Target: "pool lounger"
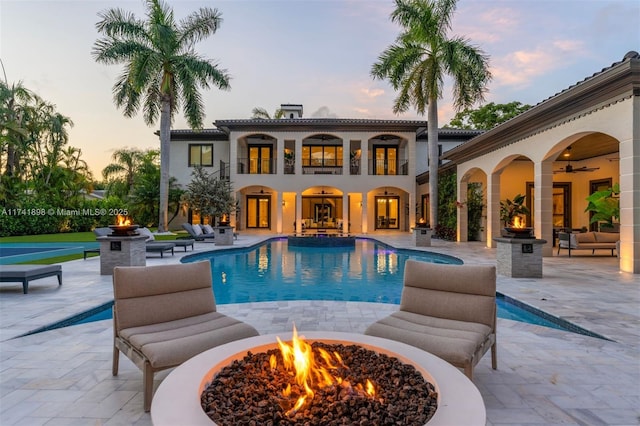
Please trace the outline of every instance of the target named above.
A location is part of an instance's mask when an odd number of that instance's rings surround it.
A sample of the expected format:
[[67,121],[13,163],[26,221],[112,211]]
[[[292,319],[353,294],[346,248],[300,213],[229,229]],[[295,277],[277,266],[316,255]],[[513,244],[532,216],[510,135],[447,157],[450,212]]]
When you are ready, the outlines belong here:
[[60,265],[0,265],[0,282],[22,282],[24,295],[28,293],[28,287],[29,281],[56,275],[60,286],[62,285],[62,271]]

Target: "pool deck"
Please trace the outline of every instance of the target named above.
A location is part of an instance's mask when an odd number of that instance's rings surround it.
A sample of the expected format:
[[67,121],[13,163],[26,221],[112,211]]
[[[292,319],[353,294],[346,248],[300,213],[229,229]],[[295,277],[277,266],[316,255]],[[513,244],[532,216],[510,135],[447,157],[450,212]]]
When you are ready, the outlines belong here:
[[[640,425],[640,276],[618,272],[618,259],[606,256],[593,256],[587,251],[543,259],[543,279],[534,279],[498,277],[498,291],[607,337],[610,341],[498,318],[498,371],[490,369],[490,356],[485,356],[476,369],[474,382],[482,394],[487,410],[487,425]],[[26,296],[20,283],[3,283],[0,289],[0,425],[151,425],[151,418],[142,411],[142,373],[125,357],[121,355],[119,376],[111,377],[112,323],[107,320],[16,338],[24,333],[55,322],[112,300],[111,276],[99,276],[99,257],[63,263],[63,284],[60,288],[55,277],[33,281]],[[363,332],[367,325],[397,309],[396,305],[350,302],[301,301],[218,305],[220,311],[252,324],[262,333],[290,333],[294,321],[299,331],[321,330]],[[495,264],[495,249],[486,249],[482,243],[453,243],[433,239],[431,248],[416,248],[456,256],[471,264]],[[398,248],[414,248],[411,233],[388,233],[375,238]],[[270,236],[243,233],[232,247],[252,246]],[[177,263],[185,253],[177,250],[175,256],[147,258],[147,265]],[[204,242],[195,244],[195,253],[222,249],[213,244]],[[157,384],[169,373],[156,374]]]

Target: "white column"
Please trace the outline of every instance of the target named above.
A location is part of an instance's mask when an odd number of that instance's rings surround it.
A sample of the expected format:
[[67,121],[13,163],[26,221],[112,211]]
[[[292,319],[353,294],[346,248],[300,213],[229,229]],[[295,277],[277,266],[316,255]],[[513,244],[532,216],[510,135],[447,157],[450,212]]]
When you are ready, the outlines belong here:
[[276,161],[275,170],[276,174],[280,175],[284,175],[284,148],[285,142],[283,138],[276,140]]
[[[294,209],[295,207],[295,220],[296,226],[295,233],[300,234],[302,230],[302,193],[296,193],[295,204]],[[300,158],[296,156],[296,169],[299,163],[298,158]],[[297,151],[297,144],[296,149]]]
[[[637,178],[640,174],[640,126],[634,126],[633,135],[628,139],[620,141],[619,147],[620,161],[619,166],[620,176],[620,270],[640,275],[640,179]],[[640,97],[634,96],[634,109],[637,121],[640,121],[640,112]]]
[[364,176],[368,175],[369,153],[368,145],[369,145],[368,139],[364,138],[361,141],[361,156],[360,163],[361,175]]
[[465,178],[463,181],[458,173],[458,184],[457,191],[458,197],[457,201],[463,204],[457,207],[457,241],[462,242],[468,242],[468,207],[467,202],[468,182]]
[[295,175],[300,176],[302,175],[302,140],[295,139],[295,164],[294,169]]
[[487,198],[488,202],[487,207],[487,247],[495,247],[495,243],[493,239],[501,236],[501,230],[502,228],[500,220],[500,174],[494,172],[488,177],[487,194]]
[[413,192],[409,192],[409,202],[408,200],[409,208],[409,215],[408,219],[409,223],[403,228],[407,231],[412,232],[411,227],[412,229],[415,225],[416,221],[416,213],[415,215],[416,209],[416,200],[415,193]]
[[343,163],[342,172],[343,176],[349,176],[350,172],[350,140],[345,140],[343,137],[342,141],[343,151],[343,157],[342,159]]
[[538,162],[534,163],[534,197],[533,210],[534,223],[533,225],[536,238],[543,239],[547,241],[542,248],[542,255],[546,257],[553,255],[553,213],[552,208],[553,202],[552,198],[553,190],[553,176],[552,161],[546,162]]
[[276,233],[282,233],[283,231],[283,209],[282,202],[283,198],[282,191],[278,191],[276,195]]
[[361,230],[364,235],[368,232],[368,217],[367,212],[368,208],[367,197],[367,193],[363,193],[362,196],[362,203],[361,224]]
[[349,209],[349,198],[348,194],[344,191],[342,199],[343,205],[342,213],[343,223],[342,231],[346,233],[347,231],[348,233],[348,225],[349,219],[348,215]]

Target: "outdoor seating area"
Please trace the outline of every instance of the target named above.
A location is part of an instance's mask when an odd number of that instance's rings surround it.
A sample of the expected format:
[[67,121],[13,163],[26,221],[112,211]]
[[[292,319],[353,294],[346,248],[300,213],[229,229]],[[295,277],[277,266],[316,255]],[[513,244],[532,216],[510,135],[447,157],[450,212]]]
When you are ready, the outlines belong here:
[[[550,423],[562,419],[569,424],[578,419],[586,424],[632,424],[639,414],[630,392],[637,382],[637,358],[640,316],[632,313],[640,301],[633,275],[619,273],[616,260],[608,256],[594,258],[554,256],[545,260],[545,277],[534,281],[498,276],[496,290],[560,317],[567,317],[577,310],[581,315],[572,319],[579,325],[606,336],[610,341],[500,318],[496,321],[501,343],[497,348],[500,367],[493,371],[491,357],[485,356],[474,366],[473,381],[480,391],[487,407],[487,422],[493,424]],[[1,328],[3,351],[7,356],[2,360],[4,393],[0,421],[8,423],[35,424],[50,421],[58,424],[87,423],[108,423],[151,425],[151,417],[143,409],[143,383],[139,368],[127,359],[120,358],[118,377],[112,377],[113,320],[106,320],[20,337],[24,333],[113,299],[112,277],[100,275],[86,264],[94,260],[65,262],[65,283],[52,299],[50,286],[36,286],[27,307],[21,294],[4,293],[0,303],[5,318]],[[316,301],[291,301],[216,305],[216,311],[250,325],[261,334],[290,333],[293,322],[301,333],[316,330],[362,333],[372,324],[398,311],[398,304]],[[495,252],[481,249],[482,243],[457,244],[436,239],[429,251],[454,254],[470,265],[495,264]],[[410,235],[396,233],[380,237],[381,242],[397,248],[415,248]],[[146,259],[149,266],[178,264],[184,252],[178,251],[174,257]],[[247,234],[236,248],[252,246],[270,236]],[[195,252],[220,249],[208,244],[196,241]],[[52,365],[65,375],[51,378]],[[163,380],[165,372],[156,373],[155,386]],[[598,385],[584,387],[585,379]],[[538,391],[538,397],[532,397],[531,389]],[[576,399],[575,392],[579,389],[582,397]],[[49,404],[53,397],[59,402]]]
[[610,250],[611,256],[615,256],[615,251],[617,250],[620,238],[619,233],[599,232],[590,232],[582,232],[578,233],[558,232],[558,250],[557,254],[559,255],[561,250],[564,249],[568,251],[568,256],[570,257],[572,251],[579,250],[591,250],[592,254],[595,254],[595,250]]
[[202,241],[213,240],[215,237],[215,233],[210,225],[203,225],[208,227],[206,233],[201,226],[197,224],[183,223],[182,225],[183,229],[187,231],[191,238],[197,241]]

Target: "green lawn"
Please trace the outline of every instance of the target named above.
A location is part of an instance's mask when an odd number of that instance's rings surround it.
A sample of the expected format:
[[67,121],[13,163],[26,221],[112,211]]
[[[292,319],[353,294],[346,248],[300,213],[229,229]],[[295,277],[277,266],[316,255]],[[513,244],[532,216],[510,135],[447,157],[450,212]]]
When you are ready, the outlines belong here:
[[[46,243],[69,242],[96,242],[96,235],[92,232],[77,232],[73,233],[69,233],[47,234],[22,236],[0,237],[0,244],[7,243]],[[21,262],[27,264],[54,264],[83,258],[83,253],[61,256],[23,262]],[[185,236],[187,232],[183,232],[176,235],[167,235],[155,236],[156,240],[162,241],[167,240],[174,240],[180,236]],[[98,256],[96,254],[89,254],[88,257]]]

